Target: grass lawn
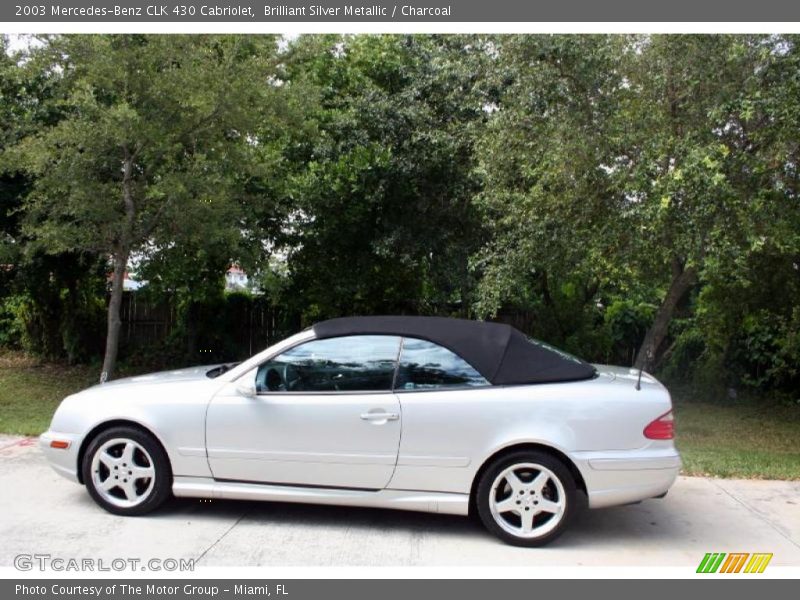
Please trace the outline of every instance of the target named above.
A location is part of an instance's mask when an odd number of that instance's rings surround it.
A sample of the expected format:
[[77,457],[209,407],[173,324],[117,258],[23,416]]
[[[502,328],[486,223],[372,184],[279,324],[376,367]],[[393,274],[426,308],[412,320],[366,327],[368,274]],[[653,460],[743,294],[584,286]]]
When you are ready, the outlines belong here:
[[98,378],[97,369],[91,369],[85,366],[71,367],[40,362],[20,354],[0,351],[0,433],[34,435],[47,429],[53,413],[60,402],[65,396],[96,383]]
[[800,407],[751,402],[717,403],[675,402],[676,426],[676,443],[681,453],[684,465],[683,470],[686,475],[705,475],[728,478],[790,479],[800,480]]
[[[677,432],[677,445],[682,454],[685,474],[737,478],[790,479],[800,480],[800,408],[749,401],[725,403],[710,403],[680,400],[682,394],[676,393],[675,409]],[[84,366],[72,367],[43,363],[16,353],[0,353],[0,433],[34,435],[46,430],[53,412],[63,397],[97,382],[98,369]]]

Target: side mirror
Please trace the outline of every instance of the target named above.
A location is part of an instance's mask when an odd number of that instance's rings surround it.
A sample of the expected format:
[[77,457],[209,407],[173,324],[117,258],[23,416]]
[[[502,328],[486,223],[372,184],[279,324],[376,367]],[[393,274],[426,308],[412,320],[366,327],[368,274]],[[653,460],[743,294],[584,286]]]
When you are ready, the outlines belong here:
[[236,390],[238,394],[244,397],[253,397],[257,396],[257,391],[255,383],[255,379],[252,375],[245,375],[236,385]]

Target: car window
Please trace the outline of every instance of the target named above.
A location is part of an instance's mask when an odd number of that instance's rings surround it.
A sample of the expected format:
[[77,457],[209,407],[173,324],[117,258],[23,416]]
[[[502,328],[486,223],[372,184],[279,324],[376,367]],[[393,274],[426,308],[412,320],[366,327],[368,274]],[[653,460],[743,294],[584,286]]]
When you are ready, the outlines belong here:
[[260,366],[256,376],[256,388],[259,393],[280,392],[316,392],[387,391],[391,390],[401,339],[395,336],[348,336],[343,337],[309,341],[288,350]]
[[481,386],[486,386],[490,383],[468,363],[450,350],[431,342],[412,338],[404,338],[402,348],[395,389],[400,390],[416,390]]

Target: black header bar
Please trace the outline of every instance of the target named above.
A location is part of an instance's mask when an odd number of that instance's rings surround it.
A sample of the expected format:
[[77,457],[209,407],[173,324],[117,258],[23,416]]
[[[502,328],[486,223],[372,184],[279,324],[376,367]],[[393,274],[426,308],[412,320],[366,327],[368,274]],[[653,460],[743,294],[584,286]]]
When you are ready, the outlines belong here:
[[475,22],[777,22],[800,22],[800,2],[793,0],[672,0],[668,2],[656,0],[416,0],[406,3],[377,0],[358,2],[335,0],[230,0],[184,0],[159,2],[155,0],[13,0],[0,3],[0,21],[8,23],[111,22],[363,22]]

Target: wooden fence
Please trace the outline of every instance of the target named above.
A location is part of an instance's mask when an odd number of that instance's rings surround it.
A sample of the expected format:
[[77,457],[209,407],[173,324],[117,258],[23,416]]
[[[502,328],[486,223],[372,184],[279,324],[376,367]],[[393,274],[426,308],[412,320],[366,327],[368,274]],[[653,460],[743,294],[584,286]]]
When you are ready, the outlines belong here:
[[[207,358],[224,360],[241,358],[252,355],[298,330],[300,326],[299,319],[292,318],[263,298],[238,297],[230,297],[222,304],[212,309],[206,307],[202,314],[183,327],[187,354],[205,358],[204,353],[208,353]],[[176,301],[170,297],[155,300],[134,292],[125,292],[121,308],[122,329],[120,339],[121,350],[126,353],[157,345],[167,340],[179,325]]]

